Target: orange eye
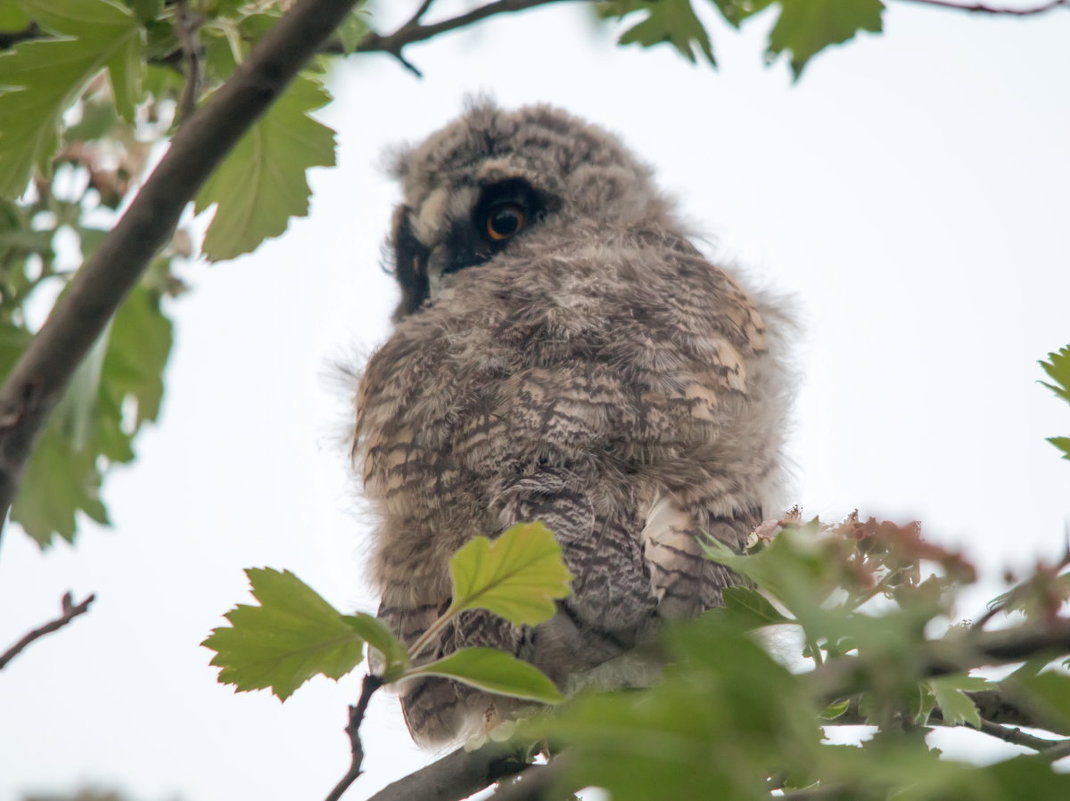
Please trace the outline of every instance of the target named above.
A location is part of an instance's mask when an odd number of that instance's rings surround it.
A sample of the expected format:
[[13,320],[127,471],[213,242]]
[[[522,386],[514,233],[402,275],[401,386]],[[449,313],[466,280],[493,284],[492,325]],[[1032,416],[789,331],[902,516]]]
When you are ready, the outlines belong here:
[[522,229],[525,223],[525,215],[522,207],[513,203],[505,203],[494,207],[487,213],[485,227],[486,233],[489,238],[496,241],[502,241],[514,235]]

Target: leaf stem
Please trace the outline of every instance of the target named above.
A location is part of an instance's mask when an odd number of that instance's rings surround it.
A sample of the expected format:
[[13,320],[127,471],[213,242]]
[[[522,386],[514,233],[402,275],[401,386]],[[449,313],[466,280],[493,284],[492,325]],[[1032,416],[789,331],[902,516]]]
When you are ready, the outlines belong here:
[[408,654],[410,661],[414,661],[426,648],[434,636],[438,634],[459,612],[454,610],[452,606],[438,618],[431,625],[413,644],[408,650]]

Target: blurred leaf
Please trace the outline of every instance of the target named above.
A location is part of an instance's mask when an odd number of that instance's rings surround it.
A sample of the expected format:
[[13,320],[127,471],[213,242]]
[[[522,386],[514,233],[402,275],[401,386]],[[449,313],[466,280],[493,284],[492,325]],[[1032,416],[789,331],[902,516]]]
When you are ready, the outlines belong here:
[[380,619],[364,613],[354,615],[347,615],[343,618],[363,640],[382,655],[383,661],[381,676],[386,684],[397,680],[409,665],[409,658],[406,648]]
[[1070,734],[1070,675],[1060,672],[1048,671],[1032,675],[1018,671],[1000,683],[1016,701],[1031,711],[1042,725],[1052,731],[1064,734]]
[[288,570],[282,572],[268,568],[251,568],[246,570],[254,597],[260,602],[260,606],[239,605],[225,615],[231,626],[216,628],[201,645],[217,652],[210,664],[221,668],[218,681],[235,685],[238,692],[269,688],[283,702],[309,678],[321,674],[336,680],[349,672],[361,661],[364,644],[348,616],[343,615]]
[[1040,364],[1044,370],[1054,383],[1041,382],[1063,400],[1070,402],[1070,344],[1059,350],[1048,354],[1048,361],[1041,360]]
[[772,624],[792,623],[793,621],[782,614],[763,596],[755,590],[747,587],[738,586],[725,588],[722,592],[725,607],[732,612],[742,621],[747,620],[749,626],[754,628]]
[[124,0],[125,5],[135,12],[135,13],[142,22],[148,22],[155,19],[159,14],[162,8],[164,0]]
[[689,0],[617,0],[602,5],[600,13],[605,16],[623,19],[637,13],[645,15],[642,20],[624,32],[618,40],[621,45],[636,44],[647,47],[667,42],[691,63],[696,63],[700,54],[714,67],[716,63],[709,37],[702,23],[696,15]]
[[1063,459],[1070,459],[1070,437],[1051,437],[1046,440],[1063,452]]
[[986,681],[959,676],[947,676],[930,679],[926,682],[932,693],[936,706],[940,709],[944,721],[950,725],[968,724],[977,730],[981,728],[980,714],[974,702],[963,690],[988,689],[989,685]]
[[747,801],[768,800],[767,775],[790,772],[804,782],[817,760],[820,736],[816,713],[798,676],[792,675],[725,615],[707,614],[696,620],[675,625],[667,631],[666,644],[674,660],[655,687],[623,693],[582,695],[555,715],[530,723],[536,734],[561,741],[568,754],[571,787],[596,786],[607,789],[615,801],[694,801],[720,798]]
[[769,7],[776,0],[712,0],[729,23],[738,28],[742,22]]
[[503,651],[492,648],[464,648],[450,655],[406,672],[405,677],[429,675],[450,678],[492,693],[550,704],[559,703],[565,699],[550,679],[529,663],[522,661]]
[[164,371],[173,343],[172,323],[161,311],[159,294],[144,287],[137,287],[130,294],[118,311],[111,326],[110,342],[103,368],[103,388],[118,406],[132,398],[136,403],[136,413],[133,425],[133,431],[144,422],[158,419],[164,388]]
[[125,117],[132,118],[143,64],[144,32],[133,12],[108,0],[65,0],[61,3],[44,0],[22,0],[22,7],[46,29],[65,37],[58,39],[41,39],[19,43],[13,50],[0,55],[0,68],[6,88],[0,95],[0,118],[5,121],[0,131],[0,196],[15,197],[24,192],[35,166],[46,173],[58,146],[58,131],[63,113],[73,104],[88,83],[104,69],[109,69],[116,106]]
[[882,14],[885,6],[881,0],[776,0],[782,8],[779,17],[770,34],[768,52],[773,57],[787,51],[791,53],[791,67],[796,79],[800,76],[809,59],[829,45],[841,43],[853,38],[859,30],[877,32],[882,30]]
[[343,53],[347,55],[351,54],[370,29],[367,20],[367,12],[359,8],[349,13],[335,32],[342,46]]
[[19,31],[29,26],[31,19],[21,8],[18,0],[0,0],[0,30],[7,31]]
[[314,166],[334,166],[334,131],[309,117],[307,113],[328,103],[330,97],[320,84],[306,76],[297,78],[278,100],[240,141],[201,189],[195,200],[195,209],[198,214],[214,204],[218,205],[203,242],[203,253],[211,260],[228,259],[253,250],[265,239],[279,235],[285,231],[290,217],[307,215],[310,190],[304,172]]
[[163,374],[172,344],[172,324],[159,308],[159,293],[140,285],[127,296],[105,334],[79,368],[27,464],[11,515],[42,548],[50,545],[55,534],[73,542],[78,510],[104,525],[109,517],[99,497],[103,473],[111,463],[133,460],[132,439],[144,421],[157,419],[163,388]]
[[832,703],[819,713],[822,720],[834,720],[840,717],[846,713],[850,707],[850,700],[846,699],[839,702]]
[[553,599],[567,597],[572,576],[563,563],[560,547],[550,530],[540,523],[515,524],[494,541],[481,537],[475,537],[456,552],[450,560],[452,583],[452,603],[447,613],[451,615],[468,609],[485,608],[517,625],[535,625],[552,617],[557,612]]

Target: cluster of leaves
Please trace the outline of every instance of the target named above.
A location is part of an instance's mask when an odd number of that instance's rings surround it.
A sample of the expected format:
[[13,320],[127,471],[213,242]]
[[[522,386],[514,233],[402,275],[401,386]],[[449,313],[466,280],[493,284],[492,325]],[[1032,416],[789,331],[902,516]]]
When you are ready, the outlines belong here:
[[[15,45],[0,55],[0,117],[6,121],[0,133],[0,375],[6,375],[39,326],[49,303],[62,293],[78,263],[94,254],[156,152],[176,130],[179,97],[190,88],[195,103],[218,87],[282,13],[279,3],[193,0],[183,5],[196,26],[180,25],[179,5],[165,0],[0,0],[0,32]],[[194,256],[190,235],[179,229],[168,248],[159,253],[78,374],[27,465],[11,516],[43,548],[59,536],[73,542],[79,512],[103,524],[109,516],[99,494],[108,466],[133,460],[137,430],[159,414],[173,331],[165,300],[187,289],[173,271],[176,261]],[[305,177],[308,167],[334,164],[334,133],[308,115],[330,100],[322,85],[322,64],[307,70],[245,137],[196,197],[195,211],[216,210],[201,250],[210,259],[232,258],[283,232],[290,217],[307,214],[310,191]],[[351,42],[366,29],[356,15],[343,28],[343,41]],[[197,66],[185,54],[195,48]]]
[[[777,19],[769,34],[766,55],[770,63],[786,53],[794,76],[798,78],[811,58],[827,47],[848,41],[860,31],[881,33],[884,3],[879,0],[709,0],[725,21],[737,29],[745,22],[771,7],[777,7]],[[624,32],[619,39],[621,44],[637,44],[646,47],[666,42],[692,63],[701,57],[716,67],[716,61],[707,28],[689,0],[606,0],[598,5],[602,17],[638,21]]]
[[[669,630],[665,643],[671,661],[658,685],[645,691],[585,696],[534,726],[535,733],[568,744],[567,789],[596,785],[608,789],[616,801],[649,801],[653,799],[768,799],[774,789],[800,797],[859,799],[1015,799],[1028,786],[1031,799],[1062,799],[1070,792],[1070,775],[1054,772],[1051,762],[1070,753],[1067,739],[1020,739],[1040,752],[980,768],[941,758],[923,737],[931,727],[965,725],[1012,740],[1017,731],[985,720],[975,700],[991,696],[1038,712],[1032,722],[1060,735],[1070,734],[1070,675],[1044,666],[1070,650],[1064,642],[997,683],[974,674],[975,669],[1014,659],[994,656],[983,645],[994,634],[963,626],[951,626],[955,593],[974,579],[973,569],[962,556],[922,541],[917,527],[851,519],[835,527],[789,519],[755,534],[746,554],[736,554],[712,540],[707,553],[751,582],[724,592],[725,608]],[[854,747],[823,742],[822,726],[866,725],[864,741]],[[1070,621],[1038,613],[1029,615],[1025,628],[1044,630]],[[1040,571],[1012,593],[1019,597],[1034,596],[1040,584],[1052,585]],[[943,627],[941,638],[928,640],[925,633]],[[792,654],[789,643],[801,643],[801,653]],[[1070,591],[1063,575],[1061,601]]]
[[363,613],[348,615],[338,611],[291,572],[263,568],[246,571],[259,606],[239,605],[225,616],[231,625],[215,629],[203,644],[217,653],[211,664],[221,667],[219,681],[234,685],[238,691],[269,689],[283,701],[308,679],[321,674],[336,680],[357,668],[370,648],[375,650],[376,675],[386,684],[421,676],[444,676],[491,692],[544,703],[556,703],[564,700],[551,680],[534,667],[502,651],[489,648],[466,648],[432,661],[420,658],[439,632],[465,610],[486,609],[518,625],[535,625],[552,617],[556,609],[553,599],[567,596],[571,576],[562,561],[560,548],[550,531],[538,523],[515,525],[493,541],[478,536],[457,551],[450,561],[452,588],[450,606],[421,637],[406,647],[376,617]]
[[[995,601],[989,613],[973,625],[953,624],[955,595],[975,580],[974,569],[962,555],[924,541],[916,524],[904,526],[852,517],[840,524],[802,523],[797,515],[764,526],[753,534],[744,555],[710,539],[707,556],[732,568],[748,583],[724,590],[724,608],[667,629],[663,645],[667,665],[658,684],[645,690],[584,693],[553,711],[522,722],[515,736],[521,753],[533,740],[568,749],[562,792],[593,785],[608,789],[616,801],[707,798],[768,799],[772,791],[846,799],[1014,799],[1025,785],[1034,799],[1062,799],[1070,790],[1070,776],[1052,770],[1052,763],[1070,752],[1070,677],[1052,661],[1070,654],[1070,619],[1060,616],[1070,593],[1069,559],[1039,570]],[[534,668],[502,652],[468,648],[429,663],[418,658],[426,642],[465,609],[486,608],[518,625],[535,625],[554,614],[552,599],[567,595],[569,577],[552,534],[538,523],[515,526],[493,542],[476,537],[452,558],[453,603],[426,634],[406,648],[371,615],[342,615],[291,574],[268,570],[248,571],[259,606],[239,606],[227,615],[230,626],[216,629],[204,644],[213,649],[221,680],[244,690],[269,688],[283,700],[312,675],[342,676],[360,664],[365,644],[379,654],[372,662],[383,684],[421,675],[445,676],[491,692],[552,704],[563,700],[551,682]],[[946,760],[924,740],[932,726],[969,726],[1038,751],[983,767]],[[835,745],[823,740],[824,726],[867,726],[857,746]],[[1030,735],[985,718],[1010,709],[1022,721],[1050,732],[1049,739]],[[1023,666],[998,682],[977,674],[977,669],[1017,662]],[[1021,626],[987,633],[983,626],[999,614],[1024,617]],[[1011,646],[1025,636],[1020,653]]]

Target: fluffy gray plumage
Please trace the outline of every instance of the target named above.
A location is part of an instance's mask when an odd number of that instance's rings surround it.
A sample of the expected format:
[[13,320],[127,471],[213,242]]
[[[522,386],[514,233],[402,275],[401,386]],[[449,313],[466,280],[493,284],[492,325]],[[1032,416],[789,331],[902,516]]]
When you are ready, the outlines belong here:
[[[474,535],[496,536],[515,522],[540,520],[554,530],[575,580],[555,619],[533,629],[515,627],[487,612],[467,612],[438,639],[426,660],[472,645],[501,647],[537,665],[566,690],[601,671],[600,682],[637,682],[628,655],[650,640],[661,619],[694,615],[721,603],[721,589],[735,582],[727,570],[702,558],[695,537],[706,531],[738,549],[778,485],[787,392],[776,349],[782,314],[756,301],[725,269],[711,264],[692,246],[649,172],[615,137],[555,108],[540,105],[507,112],[484,102],[397,159],[395,172],[404,189],[390,242],[402,295],[392,336],[370,359],[358,389],[354,451],[378,520],[371,573],[383,597],[379,615],[410,644],[449,604],[448,556]],[[401,693],[407,724],[418,742],[434,745],[471,734],[511,711],[504,702],[444,679],[410,683]]]

